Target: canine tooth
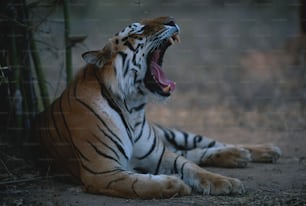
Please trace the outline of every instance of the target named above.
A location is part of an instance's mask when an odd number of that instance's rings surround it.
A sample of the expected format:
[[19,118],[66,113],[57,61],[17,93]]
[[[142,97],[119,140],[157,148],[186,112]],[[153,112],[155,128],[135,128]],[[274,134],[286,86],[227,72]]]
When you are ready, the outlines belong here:
[[176,42],[180,43],[181,41],[179,35],[177,34],[178,35],[174,35],[174,37],[173,37]]
[[166,93],[170,91],[171,87],[170,83],[167,87],[163,88],[163,92],[164,92]]
[[169,40],[172,45],[175,44],[175,43],[172,37],[170,37]]

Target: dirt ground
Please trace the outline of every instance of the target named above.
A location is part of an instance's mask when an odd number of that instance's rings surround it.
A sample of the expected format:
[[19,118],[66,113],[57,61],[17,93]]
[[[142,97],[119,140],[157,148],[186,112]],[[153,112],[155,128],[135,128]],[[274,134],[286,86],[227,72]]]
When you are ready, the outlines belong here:
[[306,163],[305,159],[289,156],[280,159],[279,163],[271,165],[269,164],[250,164],[246,169],[214,169],[208,168],[209,170],[221,173],[227,175],[240,178],[244,182],[248,194],[236,196],[204,196],[195,194],[191,196],[181,197],[175,197],[170,199],[158,200],[131,200],[108,197],[100,195],[96,195],[86,194],[82,192],[80,187],[65,184],[52,180],[43,180],[20,184],[12,185],[4,192],[0,195],[4,195],[0,205],[79,205],[124,205],[129,206],[146,205],[150,206],[156,205],[160,206],[165,205],[173,205],[177,206],[182,205],[274,205],[306,205],[306,174],[305,176]]
[[[285,153],[278,163],[274,164],[259,164],[251,163],[247,168],[241,169],[233,169],[205,168],[211,171],[238,178],[244,182],[247,192],[246,194],[234,196],[204,196],[196,194],[184,197],[175,197],[170,199],[158,200],[131,200],[109,197],[98,195],[84,194],[80,186],[65,184],[52,179],[35,180],[31,181],[5,185],[6,189],[4,191],[1,184],[1,206],[8,205],[88,205],[149,205],[147,206],[156,205],[214,205],[306,205],[306,162],[305,151],[303,156],[296,156]],[[301,146],[294,148],[297,150],[303,150],[305,143],[301,141]],[[286,134],[274,134],[278,136],[290,136],[290,132]],[[288,152],[284,148],[283,152]]]

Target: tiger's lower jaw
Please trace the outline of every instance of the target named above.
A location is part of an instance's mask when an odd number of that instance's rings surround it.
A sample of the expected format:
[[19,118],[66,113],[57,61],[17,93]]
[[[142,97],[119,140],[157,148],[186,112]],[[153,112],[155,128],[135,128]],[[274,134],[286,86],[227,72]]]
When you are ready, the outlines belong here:
[[[172,93],[174,89],[171,89],[174,87],[169,84],[169,85],[165,87],[161,87],[161,86],[154,82],[151,82],[155,80],[151,80],[150,83],[146,83],[145,86],[149,93],[150,93],[155,96],[160,97],[163,99],[163,98],[167,98],[167,97],[171,96]],[[175,86],[175,83],[174,84]]]
[[159,96],[162,97],[169,97],[171,94],[172,93],[167,90],[161,90],[163,91],[157,90],[154,94]]

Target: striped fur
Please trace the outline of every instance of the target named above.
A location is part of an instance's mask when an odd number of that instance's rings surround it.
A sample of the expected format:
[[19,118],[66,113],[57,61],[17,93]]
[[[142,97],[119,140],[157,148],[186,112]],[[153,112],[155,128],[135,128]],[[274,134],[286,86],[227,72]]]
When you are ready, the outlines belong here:
[[173,82],[169,87],[162,85],[162,80],[160,76],[160,84],[154,83],[150,73],[150,65],[157,49],[161,51],[159,59],[155,61],[161,66],[162,57],[164,52],[171,42],[170,38],[176,40],[179,28],[171,17],[160,17],[155,19],[145,20],[140,23],[135,23],[127,27],[110,39],[102,50],[85,52],[82,56],[88,64],[79,71],[74,80],[45,112],[41,113],[37,119],[36,133],[43,152],[47,158],[40,158],[41,162],[47,163],[51,169],[59,169],[65,171],[83,184],[86,192],[97,193],[128,198],[165,198],[190,194],[192,190],[204,194],[224,194],[241,193],[245,191],[241,182],[237,179],[226,177],[206,171],[198,165],[211,165],[225,167],[245,167],[248,161],[275,161],[280,155],[279,149],[274,146],[236,146],[220,143],[203,136],[149,124],[145,117],[145,107],[150,96],[165,98],[170,95],[174,86]]

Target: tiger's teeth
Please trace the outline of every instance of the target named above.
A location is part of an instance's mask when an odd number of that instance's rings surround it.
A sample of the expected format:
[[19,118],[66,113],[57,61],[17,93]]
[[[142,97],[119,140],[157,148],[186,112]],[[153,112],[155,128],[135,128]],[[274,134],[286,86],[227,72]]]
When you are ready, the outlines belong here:
[[174,37],[173,37],[176,42],[180,43],[181,41],[179,35],[177,34],[178,35],[174,35]]
[[167,93],[170,92],[171,87],[170,83],[167,87],[163,88],[163,92]]
[[169,40],[172,45],[175,44],[175,43],[172,37],[170,37]]

